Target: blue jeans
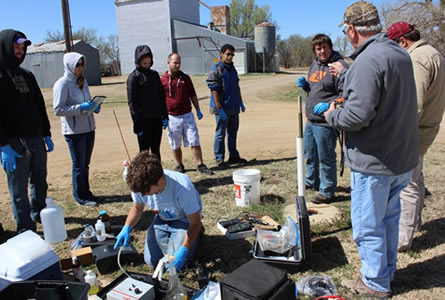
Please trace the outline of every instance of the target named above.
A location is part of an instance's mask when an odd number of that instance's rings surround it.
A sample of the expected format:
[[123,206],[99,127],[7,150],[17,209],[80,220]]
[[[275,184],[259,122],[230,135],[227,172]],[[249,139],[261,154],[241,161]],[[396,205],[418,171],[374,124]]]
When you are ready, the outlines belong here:
[[362,265],[361,269],[362,279],[365,284],[374,290],[384,292],[390,291],[390,281],[394,278],[394,274],[396,270],[398,243],[400,208],[400,191],[405,188],[410,180],[412,171],[396,176],[390,176],[374,175],[362,173],[351,170],[351,217],[353,233],[353,238],[357,246]]
[[319,186],[319,193],[328,198],[334,197],[337,181],[336,152],[335,152],[337,137],[337,131],[332,128],[313,124],[307,121],[305,126],[304,137],[304,148],[306,163],[306,169],[305,184],[315,188]]
[[[28,230],[36,231],[36,226],[35,221],[40,222],[40,211],[46,207],[45,199],[47,194],[47,184],[46,180],[47,174],[47,154],[43,137],[23,138],[22,141],[31,154],[25,155],[25,148],[19,139],[11,139],[10,144],[17,153],[24,156],[21,158],[16,158],[16,170],[9,172],[5,170],[7,177],[8,187],[12,203],[13,214],[17,225],[17,231]],[[30,183],[30,196],[28,199],[28,183]]]
[[[174,253],[182,245],[188,230],[189,224],[178,220],[170,221],[165,221],[156,215],[155,219],[148,229],[147,232],[146,241],[144,249],[144,261],[149,265],[156,267],[160,259],[164,256],[160,247],[160,241],[166,238],[170,238],[174,243],[169,243],[169,253]],[[199,235],[188,254],[187,260],[191,258],[199,242]],[[172,249],[173,245],[175,249]]]
[[227,141],[229,154],[229,158],[236,159],[240,157],[239,153],[236,146],[237,134],[239,126],[239,113],[236,112],[226,111],[227,119],[223,121],[220,117],[219,114],[215,114],[216,124],[215,136],[214,141],[214,153],[216,161],[224,161],[225,149],[225,137],[227,131]]
[[90,132],[81,134],[65,135],[65,139],[68,145],[68,146],[72,160],[72,177],[73,195],[75,199],[79,204],[83,204],[88,201],[93,199],[93,195],[90,190],[89,183],[89,166],[93,149],[95,137],[95,130]]

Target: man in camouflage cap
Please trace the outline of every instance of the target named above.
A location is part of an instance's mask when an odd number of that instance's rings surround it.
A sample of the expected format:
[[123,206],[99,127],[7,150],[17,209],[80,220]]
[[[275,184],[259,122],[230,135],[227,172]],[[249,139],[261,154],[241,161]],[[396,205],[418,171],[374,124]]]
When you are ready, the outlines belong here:
[[342,110],[336,110],[333,104],[324,115],[330,126],[346,132],[345,160],[351,169],[351,218],[354,240],[357,246],[362,265],[360,270],[361,274],[356,280],[343,280],[342,285],[350,289],[354,295],[383,299],[389,297],[391,293],[390,283],[393,279],[396,269],[400,211],[400,192],[409,182],[412,171],[417,165],[419,152],[418,139],[416,91],[413,70],[410,58],[406,51],[386,37],[382,30],[377,9],[371,3],[360,1],[348,7],[343,18],[344,32],[352,45],[356,50],[350,57],[355,60],[347,72],[333,62],[332,67],[340,76],[344,76],[344,86],[343,90],[344,106]]

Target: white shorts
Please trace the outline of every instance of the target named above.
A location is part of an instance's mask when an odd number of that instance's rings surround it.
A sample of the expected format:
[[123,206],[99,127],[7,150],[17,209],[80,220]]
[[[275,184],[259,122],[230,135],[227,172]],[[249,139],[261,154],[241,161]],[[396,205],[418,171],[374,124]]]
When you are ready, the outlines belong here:
[[183,139],[184,147],[193,146],[199,146],[200,144],[198,131],[194,117],[193,112],[188,113],[183,115],[177,116],[173,115],[169,115],[168,136],[168,141],[172,149],[175,150],[181,147],[181,139]]

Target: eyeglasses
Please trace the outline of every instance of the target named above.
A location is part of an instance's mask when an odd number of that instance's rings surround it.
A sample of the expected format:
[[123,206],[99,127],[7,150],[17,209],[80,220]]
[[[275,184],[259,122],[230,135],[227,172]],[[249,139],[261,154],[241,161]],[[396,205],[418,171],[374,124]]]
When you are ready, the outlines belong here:
[[225,53],[226,56],[232,56],[232,57],[236,55],[233,53]]
[[349,25],[345,25],[342,31],[344,35],[348,35],[347,34],[349,28]]
[[81,66],[83,67],[84,66],[84,62],[79,62],[74,66],[77,68]]

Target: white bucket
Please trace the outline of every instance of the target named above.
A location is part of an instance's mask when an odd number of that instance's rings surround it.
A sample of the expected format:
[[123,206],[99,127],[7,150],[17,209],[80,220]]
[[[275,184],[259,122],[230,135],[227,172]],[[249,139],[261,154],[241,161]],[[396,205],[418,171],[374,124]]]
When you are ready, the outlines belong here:
[[241,169],[233,172],[233,176],[235,195],[236,205],[243,207],[249,206],[254,203],[260,203],[260,184],[261,174],[259,170],[255,169]]

